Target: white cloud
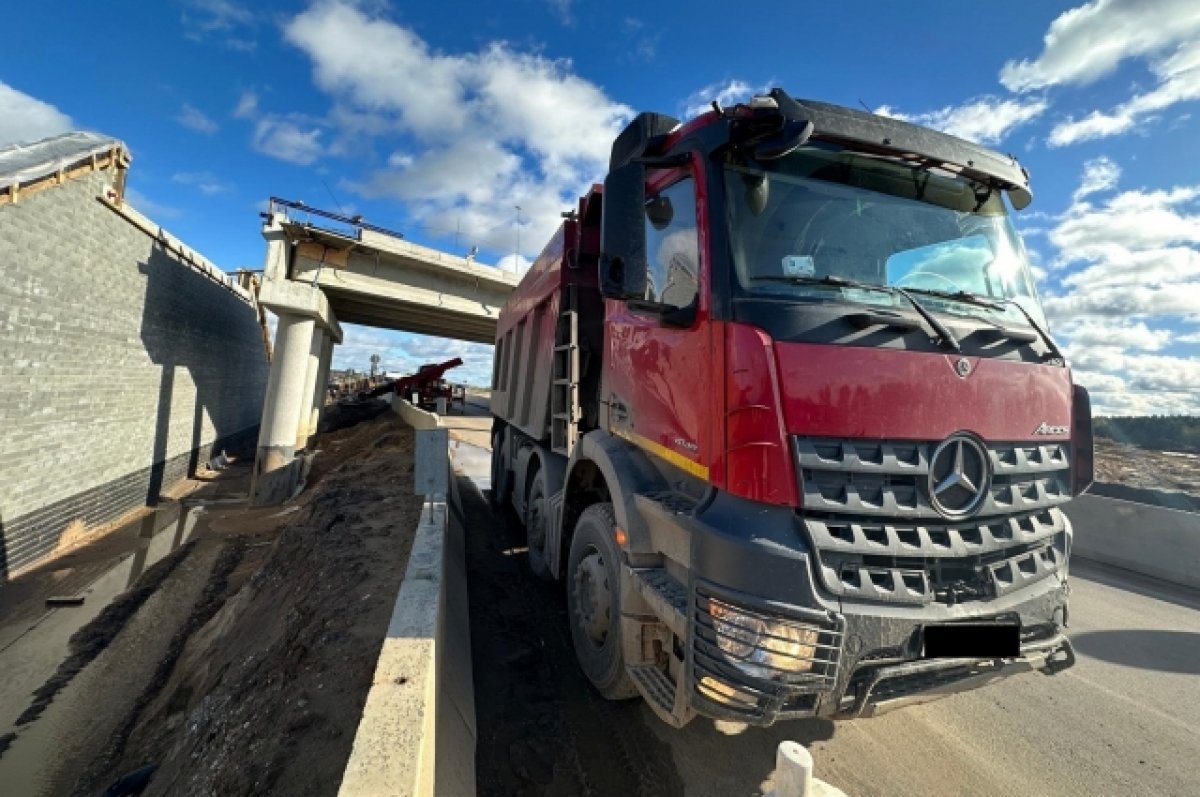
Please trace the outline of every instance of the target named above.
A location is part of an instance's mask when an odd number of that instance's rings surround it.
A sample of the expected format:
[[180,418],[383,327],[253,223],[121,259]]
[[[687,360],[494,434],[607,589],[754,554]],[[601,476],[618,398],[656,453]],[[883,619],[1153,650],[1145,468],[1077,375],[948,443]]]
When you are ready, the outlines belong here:
[[1158,85],[1150,91],[1136,94],[1107,113],[1095,111],[1079,119],[1070,118],[1058,124],[1051,132],[1047,142],[1052,146],[1064,146],[1084,141],[1112,136],[1132,130],[1140,123],[1149,124],[1156,114],[1178,103],[1200,99],[1200,39],[1182,44],[1168,56],[1152,63],[1150,69],[1158,80]]
[[[301,166],[308,166],[324,155],[329,154],[333,148],[324,141],[329,125],[327,121],[312,118],[300,113],[280,114],[260,110],[258,94],[251,90],[244,90],[231,114],[236,118],[252,121],[251,147],[261,154]],[[332,154],[349,154],[343,150]]]
[[1084,197],[1092,194],[1109,190],[1115,187],[1119,179],[1121,172],[1120,166],[1105,155],[1085,162],[1083,176],[1080,186],[1074,193],[1072,197],[1073,202],[1077,202]]
[[233,112],[234,118],[247,119],[252,119],[258,114],[258,97],[256,93],[252,91],[243,91]]
[[1050,275],[1058,278],[1058,291],[1045,297],[1045,307],[1080,383],[1091,389],[1096,410],[1103,414],[1200,413],[1200,355],[1179,357],[1158,353],[1169,346],[1200,342],[1172,333],[1180,318],[1200,322],[1200,185],[1156,190],[1139,189],[1121,192],[1096,205],[1088,201],[1091,196],[1115,188],[1121,169],[1106,157],[1085,163],[1081,183],[1068,210],[1058,217],[1046,237],[1058,251]]
[[1034,60],[1007,61],[1000,74],[1001,83],[1011,91],[1026,91],[1064,84],[1084,85],[1112,73],[1123,60],[1156,55],[1200,33],[1200,4],[1192,0],[1096,0],[1065,12],[1052,22],[1045,36],[1042,53]]
[[1200,197],[1200,186],[1153,191],[1139,190],[1119,193],[1100,206],[1093,207],[1085,201],[1077,201],[1070,207],[1048,238],[1061,251],[1056,266],[1084,264],[1064,279],[1065,283],[1076,286],[1098,287],[1125,286],[1146,288],[1200,279],[1200,211],[1195,209],[1195,200]]
[[547,5],[561,24],[567,27],[573,27],[575,24],[575,19],[573,11],[574,0],[545,0]]
[[[434,229],[460,231],[468,241],[489,244],[492,251],[512,251],[514,206],[522,206],[521,253],[536,252],[559,224],[562,209],[573,206],[579,194],[604,173],[612,141],[633,112],[610,98],[597,86],[573,74],[571,62],[520,52],[503,43],[490,43],[476,52],[449,54],[435,51],[413,31],[342,0],[319,2],[284,24],[284,38],[312,59],[314,84],[336,102],[326,121],[336,138],[329,144],[334,154],[355,151],[356,139],[380,140],[395,152],[388,167],[343,183],[366,196],[399,198],[418,221]],[[317,136],[312,136],[312,150],[319,149]]]
[[212,135],[217,132],[219,128],[218,124],[197,108],[185,103],[179,115],[175,116],[175,120],[185,127],[205,135]]
[[229,191],[231,186],[221,181],[210,172],[202,172],[178,173],[172,176],[172,182],[192,186],[206,196],[212,196]]
[[533,262],[522,256],[516,255],[506,255],[497,260],[496,267],[504,271],[508,271],[523,276],[528,270]]
[[987,145],[997,144],[1011,131],[1039,117],[1048,107],[1048,102],[1043,98],[1032,98],[1025,100],[1000,98],[986,95],[957,106],[948,106],[934,111],[915,114],[900,113],[886,105],[876,109],[875,113],[933,128],[949,134]]
[[301,124],[287,118],[275,116],[268,116],[258,120],[255,125],[252,141],[254,148],[261,153],[288,162],[303,166],[312,164],[323,152],[321,140],[322,130],[317,126]]
[[1072,350],[1097,350],[1113,346],[1116,342],[1126,349],[1135,349],[1145,351],[1158,351],[1171,342],[1171,333],[1168,329],[1158,328],[1151,328],[1142,321],[1129,321],[1125,320],[1110,322],[1100,319],[1083,317],[1071,319],[1056,328],[1056,334],[1069,341],[1068,348]]
[[683,122],[712,110],[711,105],[714,100],[724,107],[747,101],[753,96],[770,91],[768,86],[753,87],[746,81],[738,79],[731,79],[727,81],[710,84],[692,93],[683,103]]
[[219,39],[229,49],[242,52],[253,52],[258,44],[246,34],[247,30],[255,25],[255,16],[248,8],[230,0],[185,0],[181,18],[185,36],[193,41],[202,43]]
[[632,17],[625,17],[622,25],[625,35],[626,54],[623,60],[648,62],[653,60],[656,54],[660,34],[656,32],[640,19]]
[[135,188],[127,186],[124,193],[124,201],[130,204],[137,210],[152,219],[160,219],[164,218],[171,219],[179,218],[182,214],[179,209],[153,201]]
[[68,132],[74,128],[72,120],[53,106],[19,91],[5,83],[0,82],[0,145],[15,143],[25,143]]

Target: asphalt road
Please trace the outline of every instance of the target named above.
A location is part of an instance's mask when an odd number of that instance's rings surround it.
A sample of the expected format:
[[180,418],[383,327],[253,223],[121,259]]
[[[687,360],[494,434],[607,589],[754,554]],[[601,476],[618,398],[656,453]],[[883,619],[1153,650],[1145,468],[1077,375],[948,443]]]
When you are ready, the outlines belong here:
[[614,704],[602,700],[588,687],[573,660],[561,588],[534,582],[524,562],[520,531],[511,517],[494,515],[472,487],[463,490],[468,532],[468,566],[479,735],[477,758],[480,794],[619,794],[756,795],[770,788],[776,744],[789,738],[805,744],[815,757],[818,776],[854,796],[885,795],[930,797],[972,795],[1200,795],[1200,594],[1083,561],[1073,561],[1070,633],[1079,658],[1075,667],[1051,678],[1033,672],[978,690],[869,720],[790,722],[765,729],[724,727],[700,718],[681,730],[669,729],[638,701]]

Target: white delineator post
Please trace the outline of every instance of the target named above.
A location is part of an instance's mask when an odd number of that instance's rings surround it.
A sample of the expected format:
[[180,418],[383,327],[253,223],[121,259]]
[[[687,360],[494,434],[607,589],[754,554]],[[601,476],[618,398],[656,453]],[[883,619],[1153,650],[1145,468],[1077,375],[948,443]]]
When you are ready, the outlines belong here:
[[778,744],[774,777],[774,789],[767,797],[846,797],[845,792],[813,777],[814,765],[813,758],[806,748],[794,741],[785,741]]

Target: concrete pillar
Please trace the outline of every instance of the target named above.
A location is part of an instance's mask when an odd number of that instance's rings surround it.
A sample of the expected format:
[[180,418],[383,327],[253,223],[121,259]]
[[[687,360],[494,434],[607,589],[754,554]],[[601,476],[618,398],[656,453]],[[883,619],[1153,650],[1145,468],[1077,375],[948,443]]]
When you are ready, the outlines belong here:
[[315,397],[315,386],[318,380],[326,333],[323,328],[316,327],[312,333],[304,385],[301,392],[302,400],[301,409],[295,433],[295,449],[307,449],[310,436],[316,430],[311,428]]
[[332,357],[333,341],[327,332],[321,336],[323,341],[314,388],[307,441],[304,447],[312,448],[314,438],[318,431],[328,392],[327,388]]
[[296,434],[302,408],[306,408],[312,392],[304,393],[314,330],[314,320],[307,317],[283,313],[278,316],[274,354],[263,411],[254,473],[251,489],[251,502],[257,505],[269,505],[281,503],[288,498],[298,482],[299,470],[294,459]]

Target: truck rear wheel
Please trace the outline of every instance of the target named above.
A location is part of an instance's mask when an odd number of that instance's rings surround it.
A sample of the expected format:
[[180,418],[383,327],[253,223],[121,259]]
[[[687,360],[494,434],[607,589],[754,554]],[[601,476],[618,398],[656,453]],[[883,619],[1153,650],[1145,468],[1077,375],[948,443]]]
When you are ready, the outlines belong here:
[[568,612],[575,652],[582,670],[599,692],[607,699],[618,700],[637,696],[637,689],[626,672],[623,660],[620,615],[620,555],[614,540],[616,522],[611,503],[590,505],[579,517],[571,543],[567,571]]
[[540,470],[536,475],[527,500],[526,521],[528,562],[531,570],[536,577],[543,580],[550,580],[551,574],[547,552],[547,546],[549,523],[549,505],[546,498],[545,479],[544,475]]
[[502,510],[505,497],[505,486],[508,476],[508,471],[503,465],[502,454],[503,434],[501,430],[492,434],[491,483],[489,501],[494,510]]

